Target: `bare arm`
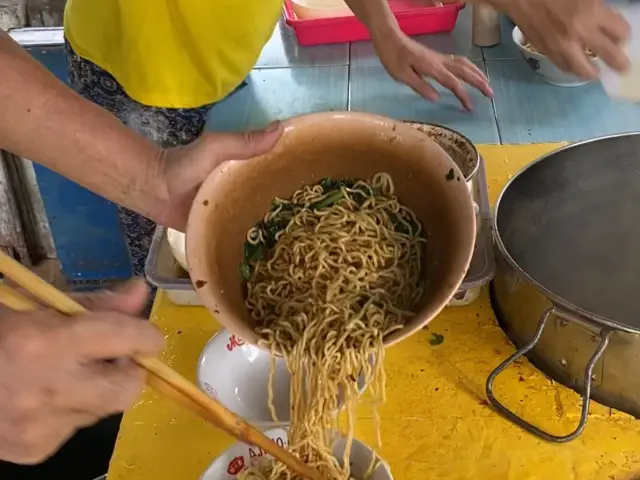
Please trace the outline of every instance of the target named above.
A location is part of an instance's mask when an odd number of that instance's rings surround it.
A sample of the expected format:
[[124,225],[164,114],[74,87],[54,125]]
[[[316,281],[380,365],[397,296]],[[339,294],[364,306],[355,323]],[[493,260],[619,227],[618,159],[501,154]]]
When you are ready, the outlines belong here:
[[359,20],[365,25],[370,32],[379,32],[382,36],[385,32],[395,34],[400,31],[396,20],[389,5],[388,0],[344,0]]
[[[465,0],[470,4],[488,4],[497,10],[510,16],[537,48],[541,49],[561,68],[585,78],[596,78],[599,71],[583,50],[588,47],[603,61],[612,68],[619,71],[625,71],[629,66],[629,61],[622,47],[630,32],[630,26],[605,0]],[[398,33],[397,23],[386,0],[345,0],[356,16],[362,21],[372,34],[374,45],[379,50]],[[426,92],[418,92],[429,98]]]
[[162,151],[153,144],[125,127],[118,119],[99,107],[82,98],[57,79],[26,52],[5,33],[0,30],[0,148],[33,160],[57,172],[102,196],[143,214],[151,214],[154,204],[165,195],[161,182],[155,183],[158,177],[158,160]]
[[428,48],[405,35],[401,30],[387,0],[345,0],[349,7],[368,29],[375,49],[382,64],[393,79],[407,85],[424,98],[431,101],[437,100],[440,95],[430,82],[434,80],[455,94],[465,109],[469,110],[473,108],[472,100],[465,84],[472,86],[488,98],[493,95],[488,79],[482,70],[464,57],[442,54]]

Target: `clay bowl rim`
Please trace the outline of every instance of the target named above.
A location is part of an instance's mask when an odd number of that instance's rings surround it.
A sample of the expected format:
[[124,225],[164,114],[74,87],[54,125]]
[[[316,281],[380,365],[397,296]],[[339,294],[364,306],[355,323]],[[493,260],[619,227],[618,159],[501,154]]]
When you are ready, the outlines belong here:
[[[198,257],[204,240],[195,239],[188,233],[199,229],[193,225],[205,216],[209,193],[222,175],[230,175],[236,166],[279,153],[279,141],[272,151],[264,155],[247,160],[230,160],[222,163],[212,170],[199,189],[193,202],[187,225],[186,246],[190,278],[196,291],[212,314],[224,328],[237,335],[246,342],[268,351],[254,331],[242,322],[222,320],[233,316],[232,312],[225,313],[222,308],[215,308],[217,295],[207,285],[207,269],[198,262],[189,262],[190,258]],[[406,327],[385,338],[383,342],[385,348],[392,346],[418,332],[441,313],[464,280],[473,256],[477,229],[472,197],[465,182],[451,182],[459,185],[459,195],[463,195],[462,208],[457,216],[466,216],[469,222],[465,229],[467,235],[460,235],[462,246],[459,253],[458,266],[447,278],[448,283],[438,290],[438,295],[441,299],[428,308],[420,322],[410,327]],[[410,126],[403,121],[373,114],[348,111],[332,111],[300,115],[283,121],[284,135],[290,134],[293,130],[317,125],[318,121],[336,120],[362,122],[371,126],[377,126],[384,133],[405,138],[418,145],[422,144],[433,152],[438,151],[442,161],[447,162],[447,171],[453,171],[455,177],[465,178],[456,162],[432,138]]]

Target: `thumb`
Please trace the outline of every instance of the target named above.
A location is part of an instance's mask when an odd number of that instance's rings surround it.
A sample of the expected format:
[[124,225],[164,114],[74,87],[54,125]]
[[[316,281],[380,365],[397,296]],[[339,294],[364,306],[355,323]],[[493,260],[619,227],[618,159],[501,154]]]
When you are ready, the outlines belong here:
[[114,311],[125,314],[134,316],[140,314],[146,306],[149,296],[149,290],[144,280],[140,279],[135,279],[117,286],[111,290],[105,290],[84,294],[74,295],[73,298],[90,311]]
[[216,159],[220,162],[231,160],[240,160],[252,158],[269,152],[276,144],[282,135],[284,130],[283,126],[279,120],[270,124],[263,129],[239,133],[209,133],[205,134],[203,139],[206,143],[208,147],[212,149]]

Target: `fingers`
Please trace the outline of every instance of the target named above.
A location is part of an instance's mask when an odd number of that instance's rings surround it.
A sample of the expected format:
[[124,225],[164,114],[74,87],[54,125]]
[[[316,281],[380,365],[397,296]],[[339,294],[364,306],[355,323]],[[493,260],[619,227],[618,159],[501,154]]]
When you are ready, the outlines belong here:
[[261,130],[239,133],[208,133],[203,136],[205,140],[209,143],[216,158],[219,162],[230,160],[238,160],[247,159],[264,154],[271,150],[279,140],[284,130],[281,122],[274,122]]
[[585,42],[603,62],[613,69],[622,72],[627,71],[630,65],[629,60],[622,47],[623,43],[629,38],[630,32],[630,25],[619,13],[606,4],[601,4],[598,14],[599,23],[597,23],[597,31],[590,35],[585,35]]
[[594,62],[589,58],[585,52],[584,44],[576,42],[566,43],[564,48],[562,65],[558,66],[566,65],[565,70],[572,72],[582,78],[591,80],[597,78],[598,74],[598,70]]
[[[585,47],[590,49],[603,62],[616,71],[623,72],[629,68],[629,60],[623,48],[623,44],[630,34],[630,27],[627,21],[613,8],[604,1],[594,0],[560,2],[551,0],[543,0],[537,5],[532,1],[509,4],[515,7],[512,16],[524,34],[540,52],[548,56],[551,61],[562,70],[572,73],[586,80],[596,79],[599,74],[596,64],[585,51]],[[526,5],[533,8],[522,8]]]
[[[469,111],[473,109],[473,103],[470,94],[465,87],[465,83],[475,88],[489,98],[493,96],[493,92],[490,87],[488,79],[484,73],[475,65],[469,60],[465,58],[452,56],[440,56],[435,59],[430,56],[421,62],[421,73],[425,76],[430,76],[443,86],[452,92],[459,100],[464,108]],[[424,97],[430,100],[434,100],[439,97],[428,97],[418,91]],[[419,76],[420,83],[427,84]],[[417,90],[416,86],[409,84],[413,89]],[[430,89],[437,93],[433,87],[429,86]]]
[[[35,417],[7,425],[2,423],[2,432],[0,436],[0,459],[22,465],[36,465],[42,463],[54,454],[70,439],[77,429],[76,423],[66,415],[48,416],[42,418]],[[86,425],[85,415],[81,415],[83,421],[77,427]]]
[[458,99],[466,110],[471,111],[473,106],[470,96],[463,84],[456,76],[446,69],[442,69],[435,72],[433,76],[438,82],[453,93]]
[[119,358],[131,358],[137,356],[155,356],[163,349],[164,339],[160,332],[146,320],[138,319],[116,312],[91,312],[75,318],[69,318],[67,322],[70,322],[68,331],[60,331],[60,335],[68,335],[72,340],[75,349],[74,354],[89,361]]
[[450,69],[458,77],[468,84],[480,91],[485,96],[489,98],[493,97],[493,92],[490,86],[489,80],[483,71],[471,61],[466,58],[460,57],[455,57],[456,60]]
[[438,100],[440,96],[438,92],[415,71],[411,70],[399,78],[399,80],[406,84],[422,97],[430,101],[434,101]]
[[69,406],[86,415],[93,415],[98,418],[125,411],[134,404],[143,389],[146,373],[130,359],[123,359],[112,363],[97,362],[87,365],[83,373],[78,379],[79,384]]
[[0,422],[0,459],[23,465],[34,465],[42,463],[57,452],[74,434],[77,430],[95,424],[101,417],[92,413],[77,413],[66,411],[53,414],[46,410],[38,409],[33,411],[31,415],[11,419],[3,418]]
[[[600,31],[600,35],[593,36],[588,44],[591,49],[603,62],[616,71],[624,72],[628,70],[630,63],[628,57],[621,47],[623,41],[626,40],[628,33],[628,25],[624,19],[614,12],[612,12],[612,22],[607,22]],[[617,26],[621,29],[617,31],[612,30],[612,23],[618,23],[618,20],[624,24]]]
[[149,298],[149,290],[144,280],[140,279],[136,279],[117,286],[111,290],[103,290],[86,294],[79,294],[71,296],[77,301],[86,308],[91,311],[114,311],[129,315],[135,316],[140,314],[146,306]]
[[[73,317],[67,317],[53,310],[44,308],[28,313],[12,313],[5,315],[0,323],[0,361],[5,368],[0,368],[0,458],[23,464],[39,463],[51,455],[78,429],[91,424],[104,416],[125,410],[133,403],[142,389],[145,373],[132,361],[131,357],[156,355],[163,344],[162,334],[146,321],[113,311],[90,312]],[[129,285],[123,296],[132,296],[131,309],[144,297],[140,285]],[[107,364],[104,359],[118,359]],[[100,300],[93,305],[105,306]]]
[[602,15],[603,20],[600,27],[604,35],[606,35],[610,40],[619,45],[629,38],[631,31],[631,27],[625,18],[619,13],[608,7],[607,6],[605,11]]

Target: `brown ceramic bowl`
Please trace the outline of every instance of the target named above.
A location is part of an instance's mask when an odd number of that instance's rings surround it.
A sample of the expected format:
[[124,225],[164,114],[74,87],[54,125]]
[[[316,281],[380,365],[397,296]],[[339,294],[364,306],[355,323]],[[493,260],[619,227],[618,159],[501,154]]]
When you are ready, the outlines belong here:
[[256,344],[259,338],[254,331],[254,323],[244,303],[245,289],[239,270],[243,257],[243,246],[247,231],[269,211],[273,197],[288,198],[303,185],[316,183],[325,177],[353,177],[369,179],[378,172],[386,172],[391,175],[400,201],[415,212],[429,236],[424,257],[424,271],[428,281],[424,295],[415,309],[416,315],[401,329],[384,339],[387,346],[404,339],[431,321],[448,303],[463,280],[471,261],[475,239],[475,218],[472,200],[463,175],[452,159],[429,137],[402,122],[369,114],[350,112],[327,112],[298,117],[286,121],[283,137],[270,153],[247,161],[231,161],[221,165],[209,175],[197,194],[189,216],[187,231],[187,257],[191,279],[204,304],[221,324],[246,342]]

